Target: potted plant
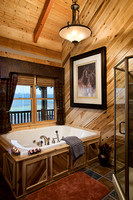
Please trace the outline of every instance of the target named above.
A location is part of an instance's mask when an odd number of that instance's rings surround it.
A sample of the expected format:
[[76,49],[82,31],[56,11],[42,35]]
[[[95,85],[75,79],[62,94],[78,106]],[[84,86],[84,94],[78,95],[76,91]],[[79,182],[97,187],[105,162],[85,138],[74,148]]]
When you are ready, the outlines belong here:
[[99,152],[98,157],[101,165],[103,166],[107,166],[109,161],[110,155],[110,154],[112,147],[110,147],[107,143],[103,143],[105,144],[99,145]]

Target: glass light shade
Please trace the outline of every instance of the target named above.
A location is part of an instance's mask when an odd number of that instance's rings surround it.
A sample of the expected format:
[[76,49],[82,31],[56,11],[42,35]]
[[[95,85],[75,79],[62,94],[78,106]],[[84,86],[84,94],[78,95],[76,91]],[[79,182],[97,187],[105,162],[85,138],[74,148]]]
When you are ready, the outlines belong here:
[[83,25],[77,24],[75,25],[70,25],[66,26],[61,29],[60,28],[59,34],[61,37],[65,39],[70,41],[71,42],[80,42],[80,41],[85,39],[91,35],[91,29],[90,31],[89,27]]

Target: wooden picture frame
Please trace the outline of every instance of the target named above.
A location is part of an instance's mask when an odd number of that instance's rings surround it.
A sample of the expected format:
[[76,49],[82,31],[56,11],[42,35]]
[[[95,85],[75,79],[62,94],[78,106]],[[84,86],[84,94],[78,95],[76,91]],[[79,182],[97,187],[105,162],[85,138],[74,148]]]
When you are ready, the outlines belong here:
[[96,109],[101,109],[106,110],[107,108],[106,95],[106,47],[103,47],[96,49],[70,58],[70,101],[71,107],[89,108]]

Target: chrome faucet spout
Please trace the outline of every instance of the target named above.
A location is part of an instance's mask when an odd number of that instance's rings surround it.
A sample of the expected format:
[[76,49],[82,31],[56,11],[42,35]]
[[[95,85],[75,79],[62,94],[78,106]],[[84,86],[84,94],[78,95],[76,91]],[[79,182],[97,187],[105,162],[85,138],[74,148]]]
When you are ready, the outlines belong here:
[[50,138],[48,137],[47,139],[47,137],[42,135],[41,137],[40,135],[40,139],[44,139],[44,141],[45,145],[49,145],[49,142]]

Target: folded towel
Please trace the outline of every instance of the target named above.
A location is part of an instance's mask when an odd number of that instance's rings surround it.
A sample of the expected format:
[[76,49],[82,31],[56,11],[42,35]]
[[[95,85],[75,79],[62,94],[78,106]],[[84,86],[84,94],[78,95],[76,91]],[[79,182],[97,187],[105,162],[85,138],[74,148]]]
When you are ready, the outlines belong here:
[[72,160],[74,161],[78,158],[85,153],[83,143],[78,137],[74,136],[69,136],[61,139],[63,140],[69,145],[70,145],[71,154],[72,156]]

